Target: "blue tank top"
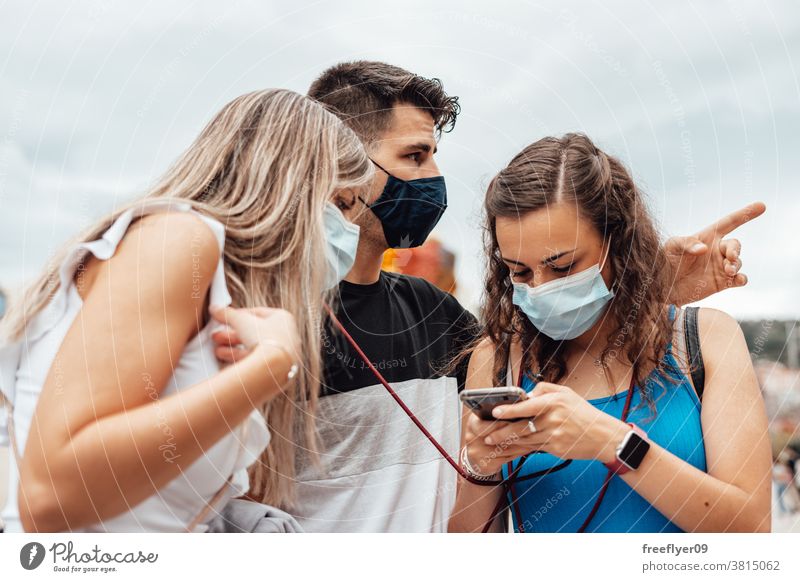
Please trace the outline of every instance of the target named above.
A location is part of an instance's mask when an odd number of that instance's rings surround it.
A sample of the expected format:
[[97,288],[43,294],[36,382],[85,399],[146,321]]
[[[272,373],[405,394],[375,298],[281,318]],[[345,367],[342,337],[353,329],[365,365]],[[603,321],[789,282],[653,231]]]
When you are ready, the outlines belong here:
[[[592,460],[573,460],[564,468],[552,473],[515,483],[514,488],[525,532],[577,532],[591,511],[609,470],[600,461]],[[706,459],[700,417],[700,401],[688,378],[682,373],[672,382],[653,373],[646,379],[656,403],[656,414],[642,401],[640,387],[634,385],[628,420],[646,430],[649,439],[702,471],[706,472]],[[586,532],[683,532],[663,515],[618,476],[613,476],[598,511],[587,528]],[[517,477],[523,477],[560,465],[564,460],[547,453],[529,455]],[[621,418],[628,390],[615,395],[587,400],[592,405],[616,418]],[[679,369],[669,345],[664,358],[675,370]],[[522,387],[528,393],[536,386],[525,374]],[[517,516],[512,514],[515,532],[520,530]],[[508,477],[507,466],[503,466],[503,478]],[[514,460],[513,469],[518,467],[519,460]],[[670,316],[674,318],[674,309],[671,305]]]

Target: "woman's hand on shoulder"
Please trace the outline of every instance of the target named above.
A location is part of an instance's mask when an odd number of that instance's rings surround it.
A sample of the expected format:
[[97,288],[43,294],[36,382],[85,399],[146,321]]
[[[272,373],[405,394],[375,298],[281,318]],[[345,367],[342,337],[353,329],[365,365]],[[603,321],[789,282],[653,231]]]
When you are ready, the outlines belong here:
[[216,345],[215,352],[218,359],[224,362],[231,363],[244,359],[254,353],[268,354],[272,357],[275,353],[280,353],[286,365],[290,366],[301,361],[300,354],[301,342],[295,318],[291,313],[284,309],[263,307],[247,308],[239,308],[212,306],[211,310],[213,318],[221,323],[225,324],[225,328],[215,331],[212,338]]

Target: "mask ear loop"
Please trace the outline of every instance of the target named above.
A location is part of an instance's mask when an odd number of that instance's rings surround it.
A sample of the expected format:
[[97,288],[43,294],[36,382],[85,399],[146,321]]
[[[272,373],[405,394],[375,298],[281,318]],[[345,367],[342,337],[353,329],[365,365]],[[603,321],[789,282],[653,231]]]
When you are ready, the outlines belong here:
[[[602,264],[603,265],[599,267],[599,271],[602,276],[602,271],[604,268],[610,254],[611,243],[612,237],[609,237],[608,245],[606,251]],[[616,278],[615,278],[608,290],[614,293],[617,286],[618,281]]]
[[391,177],[395,177],[384,168],[370,157],[370,161],[374,164],[381,170],[386,174]]
[[[379,200],[380,200],[384,193],[381,193],[372,204],[367,203],[359,194],[358,197],[359,199],[366,208],[372,210],[372,206]],[[396,178],[384,168],[369,156],[370,161],[388,176],[391,178]]]
[[364,208],[356,217],[357,218],[361,217],[364,214],[368,211],[371,211],[372,209],[369,203],[368,204],[366,200],[364,200],[360,194],[357,194],[356,197],[362,204]]
[[603,259],[602,264],[599,268],[600,269],[601,273],[604,268],[607,261],[608,257],[610,254],[611,242],[612,238],[610,236],[608,241],[606,251]]

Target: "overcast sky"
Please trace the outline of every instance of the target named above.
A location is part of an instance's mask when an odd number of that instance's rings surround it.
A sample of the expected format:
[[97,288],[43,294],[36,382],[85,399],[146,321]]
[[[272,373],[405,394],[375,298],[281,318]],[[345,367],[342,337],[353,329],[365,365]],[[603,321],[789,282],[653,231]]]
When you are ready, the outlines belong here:
[[707,302],[740,317],[800,317],[800,62],[800,8],[796,2],[584,2],[406,2],[381,5],[377,2],[209,2],[17,1],[0,7],[0,286],[12,287],[33,277],[64,239],[116,205],[144,191],[224,103],[243,92],[266,87],[287,87],[304,93],[317,73],[340,60],[376,58],[443,81],[448,92],[460,96],[463,110],[454,132],[443,137],[437,160],[447,180],[450,207],[435,232],[457,256],[461,299],[474,309],[480,294],[479,208],[485,183],[522,147],[546,135],[580,130],[627,163],[647,195],[665,235],[687,234],[746,203],[760,198],[768,205],[767,215],[740,230],[748,288],[728,291]]

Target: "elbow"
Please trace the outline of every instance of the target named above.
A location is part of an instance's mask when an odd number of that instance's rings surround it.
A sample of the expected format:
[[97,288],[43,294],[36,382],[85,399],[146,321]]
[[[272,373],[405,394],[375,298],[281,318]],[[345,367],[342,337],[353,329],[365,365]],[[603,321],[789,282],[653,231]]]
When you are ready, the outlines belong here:
[[746,531],[754,533],[771,533],[772,529],[772,509],[771,488],[766,493],[759,495],[757,499],[753,499],[750,514],[750,527]]
[[748,510],[741,512],[739,522],[729,530],[741,533],[771,533],[771,501],[769,498],[765,501],[760,501],[757,503],[752,503]]
[[25,532],[38,533],[63,531],[65,527],[63,507],[59,504],[57,496],[52,488],[29,479],[20,481],[17,500],[20,522]]
[[766,508],[757,513],[757,521],[754,528],[750,531],[754,533],[772,533],[772,519],[771,504],[768,504]]
[[450,533],[461,533],[474,531],[468,527],[464,519],[463,511],[453,510],[448,521],[447,532]]
[[447,533],[457,533],[463,531],[463,530],[459,528],[457,512],[453,511],[450,516],[448,521],[447,528]]
[[462,533],[470,530],[468,530],[461,526],[458,522],[458,520],[450,519],[448,523],[447,532],[450,533]]
[[741,533],[771,533],[771,511],[768,510],[765,516],[762,511],[748,518],[741,526],[732,530]]

